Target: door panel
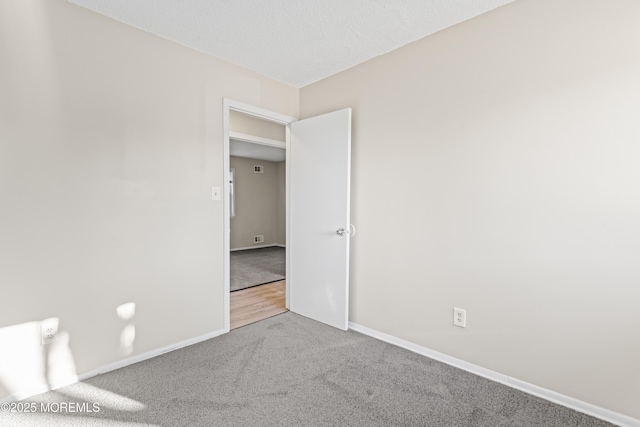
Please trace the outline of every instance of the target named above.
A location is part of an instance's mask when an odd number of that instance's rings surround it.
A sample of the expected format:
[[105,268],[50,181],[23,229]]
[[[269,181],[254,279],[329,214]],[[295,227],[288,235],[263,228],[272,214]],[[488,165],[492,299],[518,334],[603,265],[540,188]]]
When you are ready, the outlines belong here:
[[[296,122],[291,124],[290,162],[290,215],[288,252],[290,266],[287,279],[290,294],[289,309],[296,313],[344,330],[348,330],[349,279],[350,174],[351,109],[349,108]],[[347,230],[341,237],[336,231],[340,229]]]

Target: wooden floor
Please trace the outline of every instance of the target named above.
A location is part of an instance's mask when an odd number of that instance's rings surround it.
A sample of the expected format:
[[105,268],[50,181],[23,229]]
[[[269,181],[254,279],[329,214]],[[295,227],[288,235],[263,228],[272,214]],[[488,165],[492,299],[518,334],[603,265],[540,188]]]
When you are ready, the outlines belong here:
[[286,290],[285,285],[286,281],[280,281],[236,291],[230,293],[230,328],[235,329],[288,311],[285,306],[286,302]]

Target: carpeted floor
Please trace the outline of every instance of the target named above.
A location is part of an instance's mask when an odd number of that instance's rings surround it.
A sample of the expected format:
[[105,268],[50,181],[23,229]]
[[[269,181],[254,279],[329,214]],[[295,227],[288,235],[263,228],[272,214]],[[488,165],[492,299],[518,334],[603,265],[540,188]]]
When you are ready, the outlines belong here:
[[286,313],[233,331],[222,336],[90,379],[86,381],[28,399],[24,402],[98,402],[101,411],[88,414],[28,414],[0,413],[0,425],[8,426],[231,426],[573,426],[605,427],[610,424],[352,331],[344,332],[291,313]]
[[231,252],[230,263],[230,287],[231,291],[239,290],[258,285],[268,283],[285,279],[285,248],[279,247],[264,248],[236,251]]

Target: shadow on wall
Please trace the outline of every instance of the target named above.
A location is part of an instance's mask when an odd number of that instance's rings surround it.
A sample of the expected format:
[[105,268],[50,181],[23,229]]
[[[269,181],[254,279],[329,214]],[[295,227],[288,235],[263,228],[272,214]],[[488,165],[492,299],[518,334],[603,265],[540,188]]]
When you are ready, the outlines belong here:
[[68,332],[58,329],[56,339],[48,344],[42,344],[42,334],[43,326],[59,324],[59,318],[51,318],[43,321],[36,321],[0,328],[0,341],[3,349],[0,353],[0,383],[9,395],[20,398],[20,394],[29,391],[41,392],[49,390],[50,388],[77,381],[76,366],[69,345],[69,336]]
[[[62,324],[58,317],[40,320],[0,328],[0,396],[9,396],[1,400],[3,406],[0,415],[0,425],[7,421],[12,425],[33,425],[64,426],[81,423],[85,420],[94,424],[108,426],[133,425],[115,420],[112,415],[145,410],[147,405],[125,396],[84,383],[79,383],[74,359],[70,346],[70,334],[61,328]],[[124,322],[119,335],[119,353],[125,357],[134,351],[135,327],[132,320],[135,315],[136,303],[130,302],[119,305],[115,310],[117,317]],[[74,385],[42,395],[37,395],[70,384]],[[29,398],[21,403],[14,401]],[[66,405],[73,405],[70,411]],[[32,410],[24,410],[25,406]]]
[[[0,342],[2,350],[0,354],[0,396],[9,396],[7,400],[15,400],[60,387],[78,381],[78,377],[75,362],[70,346],[70,336],[68,332],[62,329],[59,317],[54,317],[38,321],[34,321],[0,328]],[[115,311],[117,316],[124,324],[119,336],[119,351],[122,356],[133,354],[136,330],[132,320],[135,315],[136,303],[130,302],[119,305]]]
[[116,308],[116,312],[119,318],[127,323],[123,328],[120,334],[120,351],[123,356],[127,356],[132,354],[134,348],[135,334],[135,326],[131,320],[132,320],[135,315],[135,303],[131,302],[120,305]]

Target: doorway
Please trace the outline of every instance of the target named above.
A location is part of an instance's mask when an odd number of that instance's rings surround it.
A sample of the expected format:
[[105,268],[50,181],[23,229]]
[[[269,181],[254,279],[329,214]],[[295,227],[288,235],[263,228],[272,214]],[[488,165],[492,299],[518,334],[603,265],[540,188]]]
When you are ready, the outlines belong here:
[[286,298],[287,294],[286,277],[287,264],[286,247],[287,142],[288,132],[286,125],[291,118],[264,118],[252,108],[250,113],[230,100],[234,104],[225,109],[225,172],[228,176],[226,192],[225,221],[228,225],[225,254],[229,264],[225,271],[225,307],[225,330],[231,330],[288,311]]
[[349,288],[349,244],[351,236],[356,233],[350,220],[351,108],[345,108],[301,120],[225,98],[223,102],[224,186],[223,210],[225,231],[224,235],[223,330],[228,333],[230,328],[230,213],[228,197],[230,193],[230,115],[233,110],[269,122],[285,125],[286,171],[286,277],[285,290],[286,308],[295,313],[343,330],[348,330]]
[[[288,311],[286,307],[286,175],[285,127],[231,111],[230,117],[230,223],[230,330]],[[275,137],[267,146],[263,140],[253,141],[254,138]]]

